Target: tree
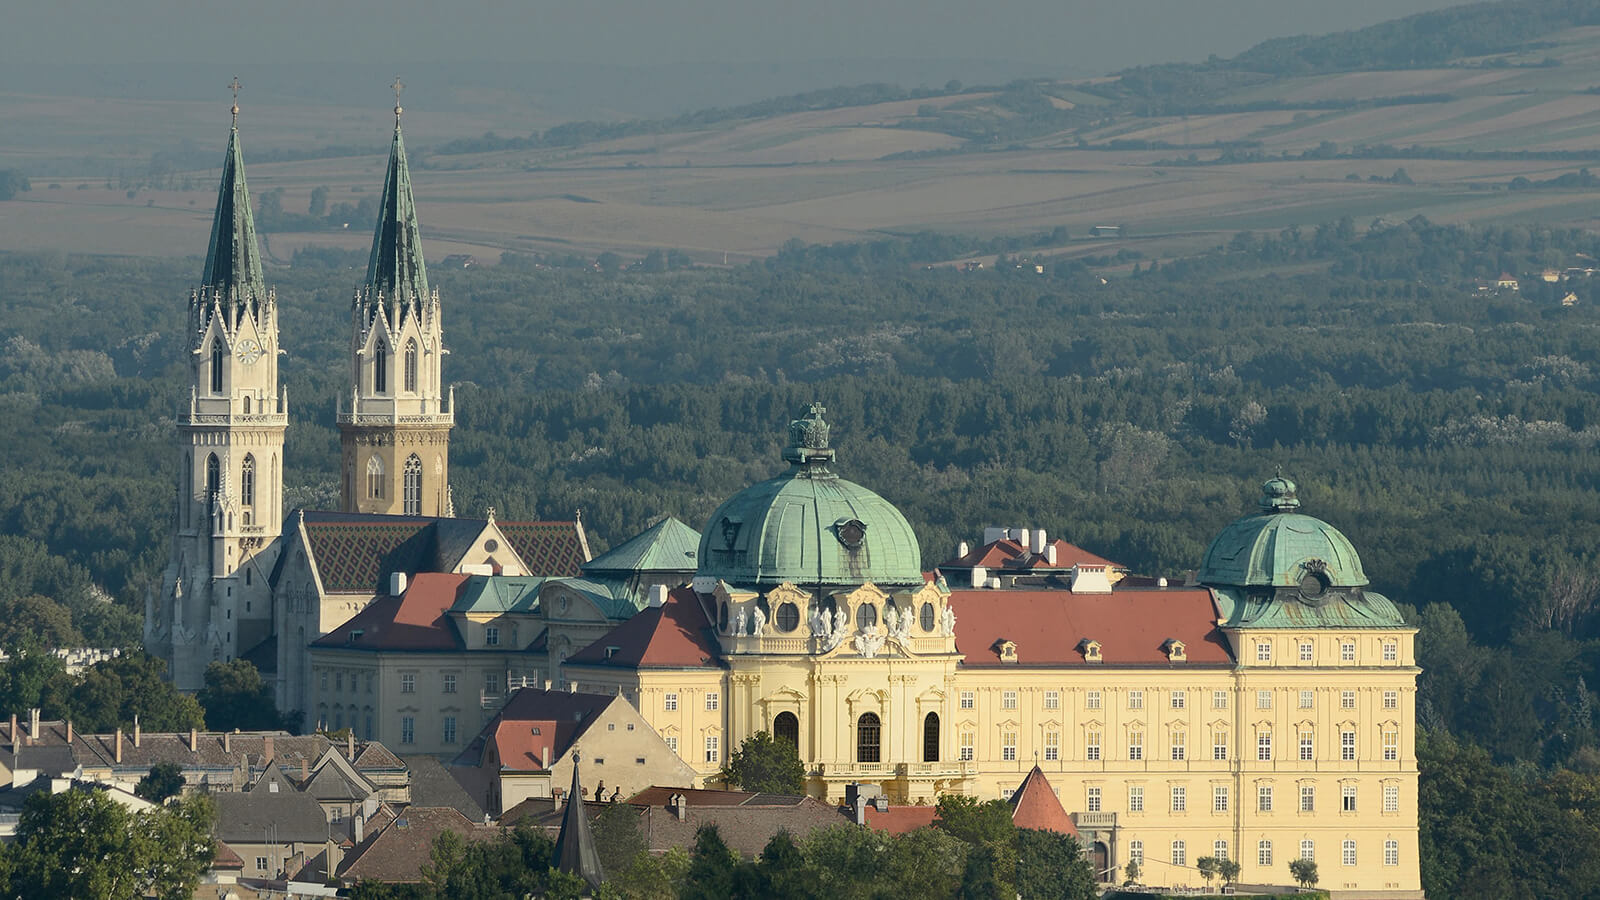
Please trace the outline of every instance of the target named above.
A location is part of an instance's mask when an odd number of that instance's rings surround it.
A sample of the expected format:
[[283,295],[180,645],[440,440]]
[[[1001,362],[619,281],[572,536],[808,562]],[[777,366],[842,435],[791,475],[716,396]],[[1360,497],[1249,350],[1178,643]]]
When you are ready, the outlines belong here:
[[729,787],[750,791],[792,794],[803,794],[805,790],[805,771],[794,746],[786,741],[777,740],[769,732],[762,730],[745,739],[737,749],[730,753],[722,777]]
[[1099,896],[1095,875],[1079,841],[1069,835],[1051,831],[1023,828],[1017,830],[1017,860],[1016,891],[1025,900],[1093,900]]
[[647,851],[647,845],[641,830],[639,810],[626,803],[609,803],[601,805],[601,810],[592,823],[594,841],[604,873],[620,872],[627,868],[638,855]]
[[62,698],[70,683],[62,659],[40,646],[36,640],[24,637],[17,645],[7,648],[11,658],[0,667],[0,709],[20,712],[34,708],[40,708],[53,717],[59,714]]
[[1138,880],[1142,873],[1142,870],[1137,860],[1130,859],[1128,863],[1124,866],[1125,884],[1130,885],[1137,884]]
[[708,824],[697,831],[693,851],[681,894],[682,900],[723,900],[733,895],[735,869],[739,866],[739,861],[720,836],[717,826]]
[[166,664],[162,661],[139,651],[125,654],[92,666],[65,699],[62,714],[73,719],[82,732],[107,732],[132,723],[137,716],[146,731],[182,731],[205,727],[203,711],[194,698],[179,691],[164,677]]
[[135,794],[141,798],[154,803],[160,803],[170,797],[179,795],[186,784],[181,769],[176,763],[162,762],[154,765],[135,787]]
[[308,208],[308,215],[320,218],[326,214],[327,206],[327,199],[330,189],[325,185],[319,185],[311,191]]
[[98,900],[131,900],[152,894],[165,900],[190,897],[214,855],[211,833],[215,813],[209,798],[198,794],[148,812],[132,814],[99,789],[72,789],[58,794],[38,793],[28,799],[18,824],[17,839],[7,854],[11,867],[9,894],[27,897],[74,897]]
[[1010,806],[1003,800],[980,801],[973,796],[948,794],[939,798],[933,825],[970,845],[989,843],[1013,844],[1016,828],[1012,823]]
[[212,661],[204,671],[204,687],[195,695],[211,728],[221,731],[259,731],[280,729],[283,724],[276,708],[272,688],[262,680],[254,664],[241,657],[228,662]]
[[600,891],[601,900],[677,900],[684,887],[691,857],[681,848],[673,847],[659,857],[649,853],[637,855],[628,867],[618,872],[608,872]]
[[1298,858],[1289,861],[1288,866],[1292,877],[1298,885],[1304,888],[1314,887],[1319,879],[1316,862],[1310,859]]
[[883,863],[893,840],[886,833],[849,824],[841,824],[815,830],[806,839],[803,848],[812,889],[817,896],[828,898],[871,897],[883,870]]
[[1218,860],[1218,873],[1223,879],[1226,884],[1231,886],[1236,882],[1240,874],[1241,869],[1241,865],[1235,860],[1229,858]]
[[1196,867],[1206,884],[1208,889],[1213,879],[1218,875],[1218,858],[1211,856],[1206,856],[1196,859]]

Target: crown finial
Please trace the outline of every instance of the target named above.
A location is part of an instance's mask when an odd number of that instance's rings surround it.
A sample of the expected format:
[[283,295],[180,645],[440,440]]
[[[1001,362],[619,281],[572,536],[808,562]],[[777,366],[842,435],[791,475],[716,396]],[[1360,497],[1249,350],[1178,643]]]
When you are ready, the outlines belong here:
[[403,109],[400,103],[400,97],[404,89],[404,85],[398,75],[390,86],[394,93],[396,100],[394,110],[398,127],[400,117],[403,113]]
[[231,90],[233,99],[231,110],[234,125],[236,125],[239,108],[237,101],[239,90],[242,86],[236,75],[235,75],[228,86]]
[[834,459],[834,452],[829,446],[830,426],[822,417],[826,410],[820,402],[812,402],[805,417],[791,421],[789,427],[790,445],[784,452],[784,458],[793,463],[804,465],[810,463],[825,463]]

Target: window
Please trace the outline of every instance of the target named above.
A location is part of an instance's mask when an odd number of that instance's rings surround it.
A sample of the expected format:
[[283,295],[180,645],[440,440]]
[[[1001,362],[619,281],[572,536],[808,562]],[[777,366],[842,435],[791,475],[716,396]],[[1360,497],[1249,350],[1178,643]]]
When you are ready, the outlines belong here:
[[974,735],[972,731],[963,731],[960,736],[959,757],[961,761],[969,761],[973,760],[975,756],[974,745]]
[[973,709],[975,705],[975,696],[973,691],[962,691],[960,694],[960,709]]
[[221,477],[220,462],[216,454],[210,454],[207,461],[206,482],[206,497],[208,504],[215,502],[221,490]]
[[1101,759],[1101,733],[1097,730],[1089,730],[1086,734],[1085,758],[1092,761]]
[[403,514],[413,516],[420,516],[422,512],[422,464],[420,458],[413,453],[405,462],[403,470]]
[[213,342],[211,357],[211,366],[210,370],[211,390],[213,394],[221,393],[223,389],[224,358],[225,354],[222,342],[220,338]]
[[1128,709],[1142,709],[1144,705],[1143,702],[1143,690],[1130,690],[1128,693]]
[[1060,705],[1060,695],[1059,691],[1052,691],[1044,691],[1044,708],[1051,710],[1059,709]]
[[486,673],[484,679],[484,692],[488,695],[497,697],[500,693],[500,675],[497,673]]
[[1217,785],[1213,787],[1213,812],[1224,813],[1228,811],[1230,806],[1229,787],[1225,785]]
[[1345,690],[1341,692],[1341,709],[1354,709],[1356,706],[1355,692],[1351,690]]
[[1135,840],[1129,842],[1129,861],[1138,864],[1142,869],[1144,862],[1144,850],[1142,841]]
[[1315,812],[1315,787],[1311,785],[1303,785],[1300,787],[1299,802],[1299,810],[1302,812]]
[[342,693],[344,681],[344,672],[341,670],[335,672],[335,691],[340,691]]
[[1270,785],[1258,785],[1258,812],[1273,812],[1273,787]]
[[716,763],[720,761],[720,736],[714,735],[707,735],[704,740],[704,755],[706,763]]
[[1341,808],[1343,812],[1355,812],[1357,808],[1356,801],[1356,787],[1352,784],[1346,784],[1341,787]]
[[1170,705],[1172,709],[1182,709],[1186,708],[1186,691],[1180,690],[1174,690],[1171,694]]
[[1344,840],[1342,846],[1342,864],[1345,866],[1355,866],[1357,863],[1356,842],[1352,840]]
[[1002,732],[1002,760],[1011,761],[1017,759],[1017,737],[1016,732]]
[[1341,642],[1340,647],[1341,660],[1347,662],[1351,662],[1355,661],[1355,646],[1354,642]]
[[867,712],[859,716],[857,722],[857,744],[856,761],[862,763],[876,763],[881,761],[880,756],[881,722],[875,713]]
[[1304,860],[1314,861],[1315,857],[1315,846],[1314,841],[1307,839],[1300,842],[1300,858]]
[[1299,692],[1299,708],[1304,709],[1310,709],[1314,707],[1314,692],[1309,690],[1303,690]]
[[1270,761],[1272,758],[1272,738],[1271,733],[1265,731],[1258,734],[1257,748],[1258,750],[1258,761]]
[[268,868],[268,857],[255,857],[256,865],[256,869],[260,871],[266,871]]
[[241,502],[243,506],[253,506],[255,502],[255,461],[253,455],[248,454],[244,457],[241,467]]
[[1356,736],[1354,730],[1342,730],[1340,735],[1341,743],[1341,759],[1345,761],[1352,761],[1356,759]]
[[1186,846],[1184,841],[1180,840],[1174,840],[1171,845],[1171,862],[1173,866],[1181,867],[1186,866]]
[[1227,840],[1216,840],[1213,846],[1213,856],[1220,861],[1224,861],[1229,859],[1229,849]]
[[1384,691],[1382,701],[1384,710],[1392,710],[1398,708],[1398,691]]
[[1314,759],[1314,732],[1309,729],[1302,729],[1299,733],[1299,758],[1303,761],[1309,761]]
[[1003,691],[1002,698],[1002,707],[1005,709],[1017,709],[1017,692],[1013,690]]
[[[799,724],[797,716],[792,712],[781,712],[774,718],[773,727],[773,734],[775,738],[798,750],[799,738]],[[930,712],[930,716],[933,720],[933,747],[934,755],[931,760],[938,760],[938,724],[936,716]],[[925,743],[925,757],[927,747]]]
[[417,345],[415,340],[408,340],[404,353],[403,364],[403,385],[405,392],[417,392]]
[[499,643],[499,628],[495,626],[486,626],[484,635],[485,637],[485,644],[488,646],[497,646]]
[[1129,733],[1129,741],[1128,758],[1135,761],[1143,759],[1143,739],[1142,732],[1135,731]]
[[678,738],[675,736],[666,736],[665,742],[669,750],[675,755],[678,753]]
[[385,343],[381,340],[375,345],[374,357],[373,388],[376,393],[383,393],[387,391],[387,357],[388,349]]
[[1313,645],[1309,642],[1299,642],[1299,659],[1303,662],[1311,662],[1313,659]]
[[414,743],[414,717],[408,716],[404,716],[401,720],[401,744],[410,744]]
[[1399,789],[1398,785],[1390,784],[1383,785],[1383,812],[1388,813],[1397,813],[1399,810]]
[[1179,761],[1186,759],[1186,734],[1182,729],[1172,731],[1171,736],[1170,755],[1172,760]]
[[1225,761],[1229,758],[1228,749],[1228,741],[1227,732],[1218,730],[1213,735],[1213,760]]
[[1060,759],[1060,733],[1055,731],[1050,731],[1045,733],[1044,738],[1044,759],[1047,761],[1056,761]]
[[1094,690],[1086,692],[1086,709],[1102,709],[1102,691]]
[[1384,662],[1396,662],[1398,659],[1398,644],[1391,642],[1385,642],[1382,646],[1382,658]]
[[1086,811],[1091,812],[1100,812],[1102,809],[1102,789],[1098,786],[1087,786],[1086,807]]
[[449,694],[454,694],[457,690],[457,676],[454,674],[444,674],[442,677],[442,693]]
[[675,692],[667,692],[664,698],[664,707],[665,711],[676,711],[678,708],[678,694]]
[[374,673],[368,672],[366,675],[365,681],[366,693],[370,694],[373,693],[374,685]]
[[935,630],[936,614],[933,604],[925,602],[922,606],[920,612],[920,623],[923,631],[928,632],[932,632]]
[[1170,812],[1186,812],[1186,788],[1183,786],[1173,786],[1170,790]]
[[1227,709],[1229,696],[1227,691],[1212,691],[1212,709]]
[[415,675],[408,673],[401,675],[401,693],[406,694],[415,693]]
[[1256,644],[1256,660],[1259,662],[1269,662],[1272,658],[1272,647],[1270,642],[1266,641],[1258,641]]
[[1273,849],[1271,841],[1265,840],[1258,841],[1258,866],[1265,867],[1272,867]]
[[1384,866],[1399,866],[1399,848],[1397,840],[1389,839],[1384,842]]
[[382,462],[376,455],[369,458],[366,469],[367,475],[367,494],[370,499],[381,499],[383,495],[383,482],[384,468]]
[[1272,709],[1272,695],[1271,691],[1263,690],[1257,690],[1257,709]]
[[325,692],[328,688],[329,680],[328,670],[321,670],[319,673],[319,689]]
[[1128,807],[1130,813],[1142,813],[1144,810],[1144,787],[1139,785],[1129,786]]
[[1397,730],[1385,730],[1382,735],[1382,745],[1383,759],[1386,761],[1394,761],[1398,759],[1399,743],[1399,735]]
[[456,742],[457,726],[456,716],[443,716],[442,740],[446,744],[452,744]]
[[[940,720],[937,713],[930,712],[924,717],[923,728],[923,762],[937,762],[940,758]],[[794,725],[795,735],[794,746],[798,747],[798,723],[796,719]],[[784,713],[792,718],[792,714]]]
[[720,692],[714,691],[709,691],[705,694],[704,701],[704,709],[708,711],[714,711],[719,709],[720,705]]

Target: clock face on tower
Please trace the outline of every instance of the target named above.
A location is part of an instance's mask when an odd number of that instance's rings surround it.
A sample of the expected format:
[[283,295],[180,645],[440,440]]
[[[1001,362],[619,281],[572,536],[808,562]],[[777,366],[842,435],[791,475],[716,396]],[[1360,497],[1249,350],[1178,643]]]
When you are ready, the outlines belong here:
[[245,365],[252,365],[262,357],[264,351],[255,340],[247,339],[236,346],[236,356]]

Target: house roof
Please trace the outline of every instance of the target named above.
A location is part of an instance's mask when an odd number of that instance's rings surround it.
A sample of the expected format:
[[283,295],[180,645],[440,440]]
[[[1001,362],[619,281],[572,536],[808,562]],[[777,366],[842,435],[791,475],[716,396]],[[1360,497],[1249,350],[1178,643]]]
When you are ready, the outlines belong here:
[[482,822],[485,810],[478,804],[437,758],[423,754],[405,757],[405,762],[410,771],[411,800],[413,806],[426,807],[448,807],[456,809],[473,822]]
[[638,592],[631,590],[622,578],[595,576],[590,577],[564,578],[547,582],[545,590],[560,588],[569,589],[585,597],[609,619],[620,620],[632,617],[640,608]]
[[588,545],[579,522],[548,521],[544,522],[497,522],[497,526],[514,548],[532,575],[569,577],[578,575],[584,562],[588,560]]
[[264,837],[275,843],[321,843],[329,838],[329,823],[321,805],[311,795],[290,789],[281,789],[275,793],[268,790],[255,790],[240,792],[223,791],[210,794],[217,810],[215,836],[218,840],[233,843],[261,843]]
[[465,585],[474,576],[440,573],[419,573],[401,597],[383,596],[370,603],[353,617],[313,643],[313,647],[365,650],[453,650],[461,648],[461,641],[447,614]]
[[1078,837],[1078,832],[1071,818],[1065,811],[1042,770],[1036,764],[1010,800],[1013,811],[1013,824],[1017,827],[1053,831]]
[[1003,538],[994,542],[971,549],[966,555],[954,558],[940,565],[940,569],[970,569],[977,566],[993,569],[1033,569],[1068,570],[1076,565],[1103,566],[1114,569],[1126,569],[1122,565],[1099,556],[1061,539],[1052,540],[1048,544],[1056,549],[1057,559],[1054,565],[1048,564],[1046,556],[1029,553],[1018,540]]
[[530,613],[538,609],[537,595],[539,587],[546,581],[546,577],[520,576],[471,576],[463,586],[449,611],[459,613],[481,613],[498,614],[511,612]]
[[612,702],[625,702],[614,696],[538,689],[526,687],[516,690],[505,705],[453,762],[457,765],[482,766],[488,753],[489,765],[503,770],[522,771],[542,771],[546,752],[552,765],[563,756],[572,745]]
[[682,795],[688,807],[768,806],[795,806],[805,799],[805,795],[797,795],[727,790],[696,789],[666,786],[652,786],[639,791],[625,802],[638,806],[665,806],[673,795]]
[[692,574],[697,567],[697,550],[701,536],[699,532],[669,515],[628,540],[584,564],[582,568],[585,573],[683,572]]
[[881,812],[869,804],[864,811],[866,825],[873,829],[883,831],[893,835],[901,835],[922,827],[928,827],[932,825],[937,813],[937,806],[892,806]]
[[244,866],[244,861],[236,852],[223,841],[214,841],[215,852],[210,869],[242,870]]
[[679,820],[674,813],[659,805],[646,808],[642,818],[646,845],[653,851],[662,851],[675,847],[691,849],[699,828],[715,824],[728,847],[746,857],[755,857],[778,832],[788,832],[799,843],[813,831],[847,822],[837,808],[808,797],[797,803],[777,806],[688,806],[684,820]]
[[722,664],[709,620],[692,588],[684,587],[670,592],[663,606],[646,608],[613,629],[600,639],[569,657],[566,664],[609,666],[625,668],[694,668]]
[[498,827],[475,824],[453,807],[420,807],[413,805],[402,812],[381,831],[353,850],[338,869],[338,877],[350,882],[366,879],[388,882],[413,883],[422,881],[422,867],[430,862],[433,843],[444,831],[452,831],[471,841],[496,839],[501,833]]
[[[955,590],[948,601],[956,613],[956,643],[966,667],[1017,665],[1182,665],[1231,664],[1232,659],[1215,624],[1218,613],[1210,591],[1202,588],[1137,588],[1085,595],[1064,590]],[[1188,662],[1170,663],[1163,645],[1171,638],[1184,642]],[[1078,645],[1087,639],[1100,642],[1103,662],[1087,663]],[[1001,662],[997,647],[1006,640],[1016,642],[1018,663]]]

